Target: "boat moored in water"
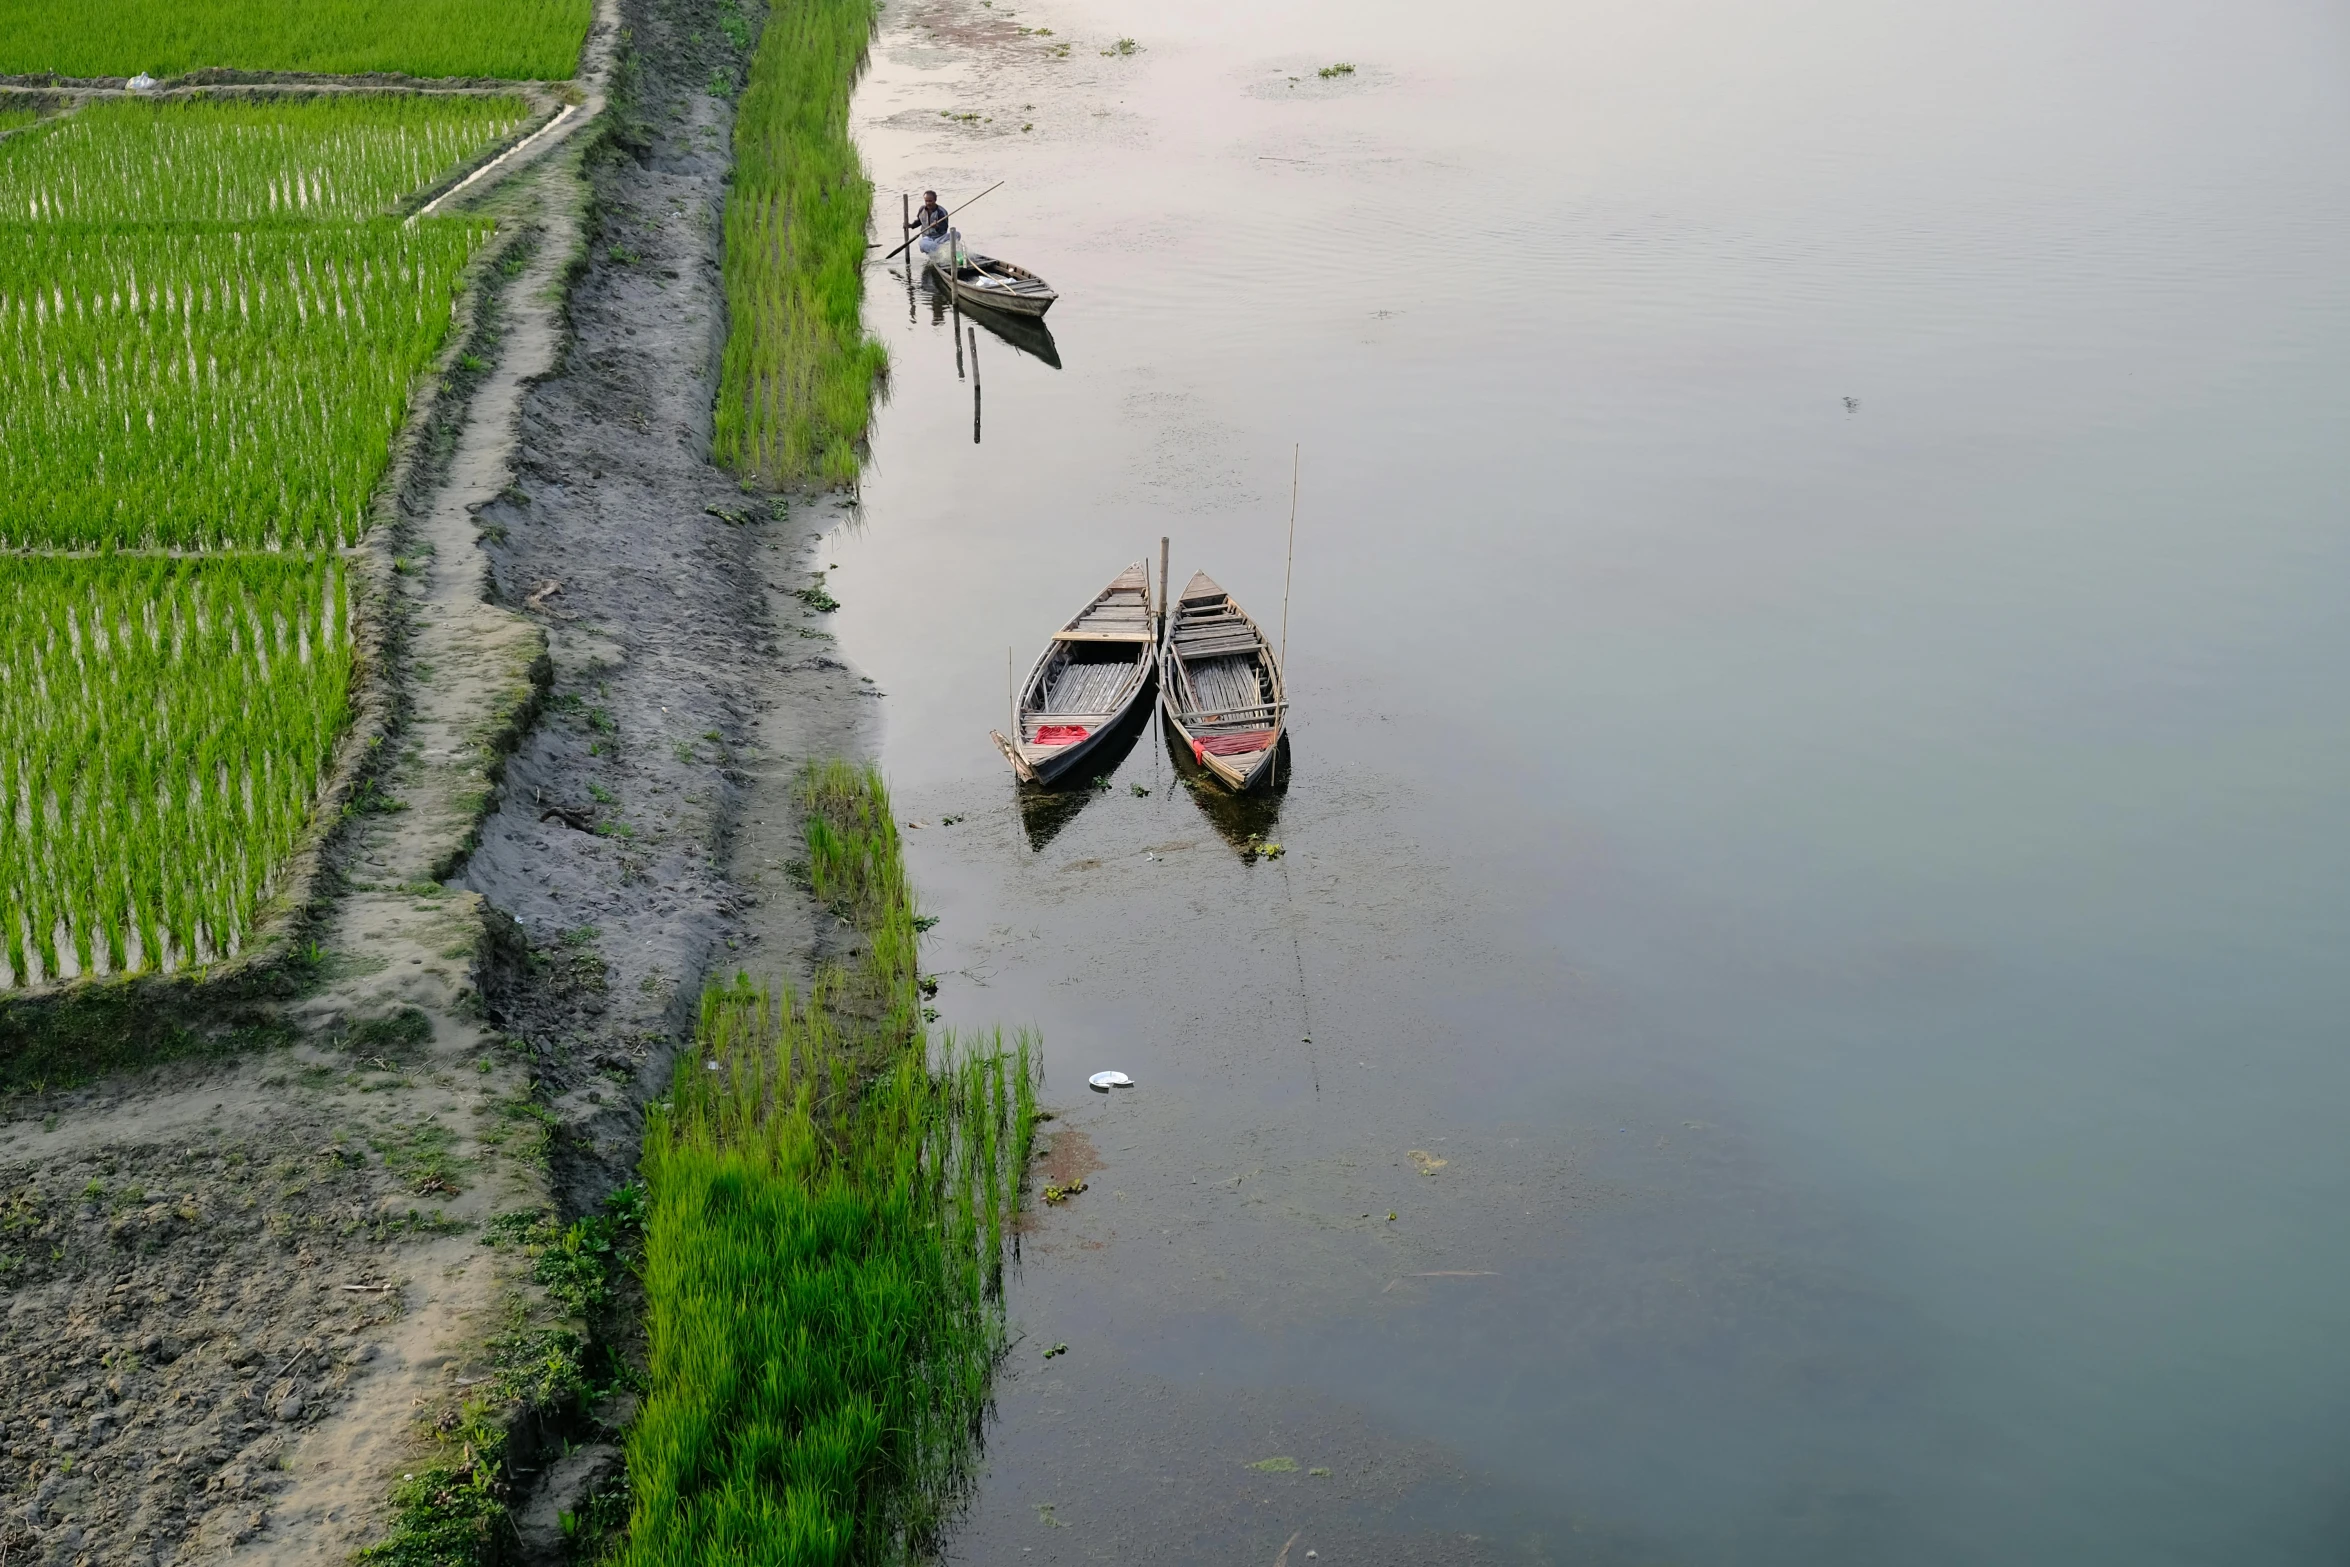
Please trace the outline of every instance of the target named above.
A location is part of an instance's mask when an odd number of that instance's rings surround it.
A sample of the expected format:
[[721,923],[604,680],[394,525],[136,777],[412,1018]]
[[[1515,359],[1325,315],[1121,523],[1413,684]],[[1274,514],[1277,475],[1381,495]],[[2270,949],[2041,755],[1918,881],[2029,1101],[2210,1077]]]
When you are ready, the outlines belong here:
[[1182,747],[1213,780],[1238,793],[1265,787],[1273,783],[1285,735],[1287,699],[1278,657],[1261,629],[1217,583],[1197,572],[1169,610],[1160,651],[1160,707]]
[[961,304],[1018,316],[1042,317],[1059,296],[1042,278],[1026,269],[1000,259],[964,252],[958,264],[943,253],[930,257],[930,267],[946,280]]
[[1014,701],[1014,735],[992,732],[992,737],[1022,782],[1047,785],[1080,770],[1137,711],[1154,681],[1156,662],[1147,566],[1138,561],[1119,574],[1055,635],[1039,657]]

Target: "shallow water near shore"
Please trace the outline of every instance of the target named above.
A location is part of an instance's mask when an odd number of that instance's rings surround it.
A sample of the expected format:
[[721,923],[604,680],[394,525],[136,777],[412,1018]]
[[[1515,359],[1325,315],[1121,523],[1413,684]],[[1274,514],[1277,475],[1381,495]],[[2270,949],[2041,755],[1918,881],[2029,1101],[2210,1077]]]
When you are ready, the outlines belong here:
[[[1033,1214],[1012,1288],[1013,1350],[957,1561],[1286,1562],[2320,1563],[2350,1543],[2350,1147],[2340,1134],[2350,926],[2350,633],[2342,461],[2350,359],[2350,90],[2338,21],[2297,6],[1655,7],[890,2],[854,118],[888,234],[901,190],[996,191],[961,220],[974,248],[1031,266],[1061,290],[1049,341],[983,329],[958,345],[925,289],[876,263],[866,308],[894,358],[858,523],[826,540],[841,645],[873,679],[946,1023],[1038,1025],[1072,1201]],[[1195,798],[1151,727],[1096,789],[1024,810],[986,732],[1004,724],[1006,669],[1160,535],[1278,628],[1293,443],[1304,453],[1290,637],[1294,780],[1253,811]]]

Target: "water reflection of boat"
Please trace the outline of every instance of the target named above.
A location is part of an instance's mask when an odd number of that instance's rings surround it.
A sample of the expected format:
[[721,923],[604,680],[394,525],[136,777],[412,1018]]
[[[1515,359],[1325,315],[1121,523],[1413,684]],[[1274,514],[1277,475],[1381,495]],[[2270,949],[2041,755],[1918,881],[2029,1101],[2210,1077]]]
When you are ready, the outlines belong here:
[[1043,279],[1024,268],[996,258],[965,252],[959,264],[933,257],[928,265],[946,279],[963,305],[1025,317],[1042,317],[1057,299],[1057,293]]
[[1036,662],[1015,703],[1013,736],[990,732],[1021,782],[1046,786],[1066,776],[1093,777],[1102,746],[1140,712],[1156,671],[1148,571],[1139,561],[1113,579],[1052,638]]
[[1226,788],[1241,793],[1271,785],[1283,747],[1287,700],[1278,658],[1259,626],[1205,573],[1196,573],[1169,614],[1160,656],[1160,707],[1191,761]]
[[1285,735],[1272,754],[1267,785],[1246,793],[1233,793],[1192,759],[1189,745],[1171,722],[1162,727],[1176,775],[1217,834],[1251,860],[1267,852],[1278,853],[1276,830],[1290,771],[1288,739]]
[[1008,315],[986,310],[974,310],[970,319],[1010,346],[1039,360],[1056,369],[1063,368],[1054,337],[1048,326],[1040,318]]
[[[1057,369],[1064,368],[1054,335],[1041,318],[1006,314],[982,308],[969,311],[969,319],[1008,345]],[[942,268],[925,268],[922,273],[923,291],[927,295],[934,327],[947,324],[951,297]]]
[[1107,738],[1095,757],[1095,766],[1055,787],[1020,784],[1016,786],[1017,803],[1023,827],[1032,851],[1041,852],[1089,805],[1109,791],[1102,785],[1125,761],[1144,730],[1142,723],[1128,724]]

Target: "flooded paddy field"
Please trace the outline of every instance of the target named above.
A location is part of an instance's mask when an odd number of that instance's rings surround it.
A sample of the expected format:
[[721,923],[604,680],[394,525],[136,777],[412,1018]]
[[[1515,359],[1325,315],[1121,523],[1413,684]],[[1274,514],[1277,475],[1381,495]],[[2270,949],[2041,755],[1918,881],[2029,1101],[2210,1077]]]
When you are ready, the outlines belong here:
[[[1046,1179],[1087,1189],[1029,1217],[984,1477],[947,1554],[952,1561],[2302,1563],[2338,1558],[2345,1535],[2350,1250],[2342,1238],[2346,689],[2340,458],[2350,326],[2339,26],[2298,7],[1550,7],[891,0],[853,116],[887,238],[901,192],[994,193],[959,221],[974,248],[1032,267],[1062,292],[1043,334],[957,323],[921,282],[876,262],[866,308],[894,363],[857,517],[821,541],[842,649],[872,680],[946,1024],[1039,1026],[1057,1134]],[[1152,728],[1092,787],[1024,805],[990,742],[1014,662],[1160,536],[1277,627],[1293,448],[1303,448],[1290,657],[1296,750],[1286,793],[1241,807],[1191,792]]]

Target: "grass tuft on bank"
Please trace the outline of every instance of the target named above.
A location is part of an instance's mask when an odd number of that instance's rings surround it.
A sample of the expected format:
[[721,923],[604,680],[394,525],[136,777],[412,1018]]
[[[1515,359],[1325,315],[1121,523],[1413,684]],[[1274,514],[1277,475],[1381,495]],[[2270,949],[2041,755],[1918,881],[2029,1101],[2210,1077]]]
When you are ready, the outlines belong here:
[[856,477],[876,384],[886,367],[886,350],[863,331],[859,304],[872,189],[846,128],[850,91],[865,61],[876,12],[871,0],[797,0],[771,9],[739,106],[735,130],[736,169],[725,221],[724,280],[731,320],[715,414],[714,451],[719,462],[771,488],[801,482],[845,483]]
[[737,982],[706,992],[694,1049],[650,1121],[643,1166],[649,1192],[644,1256],[649,1388],[627,1448],[634,1509],[622,1562],[632,1567],[742,1560],[797,1564],[889,1563],[920,1555],[967,1484],[969,1458],[1005,1334],[1000,1293],[1004,1234],[1017,1215],[1034,1119],[1038,1060],[1029,1037],[930,1040],[914,1004],[913,911],[880,777],[835,764],[803,776],[812,882],[868,942],[855,967],[821,973],[805,998]]

